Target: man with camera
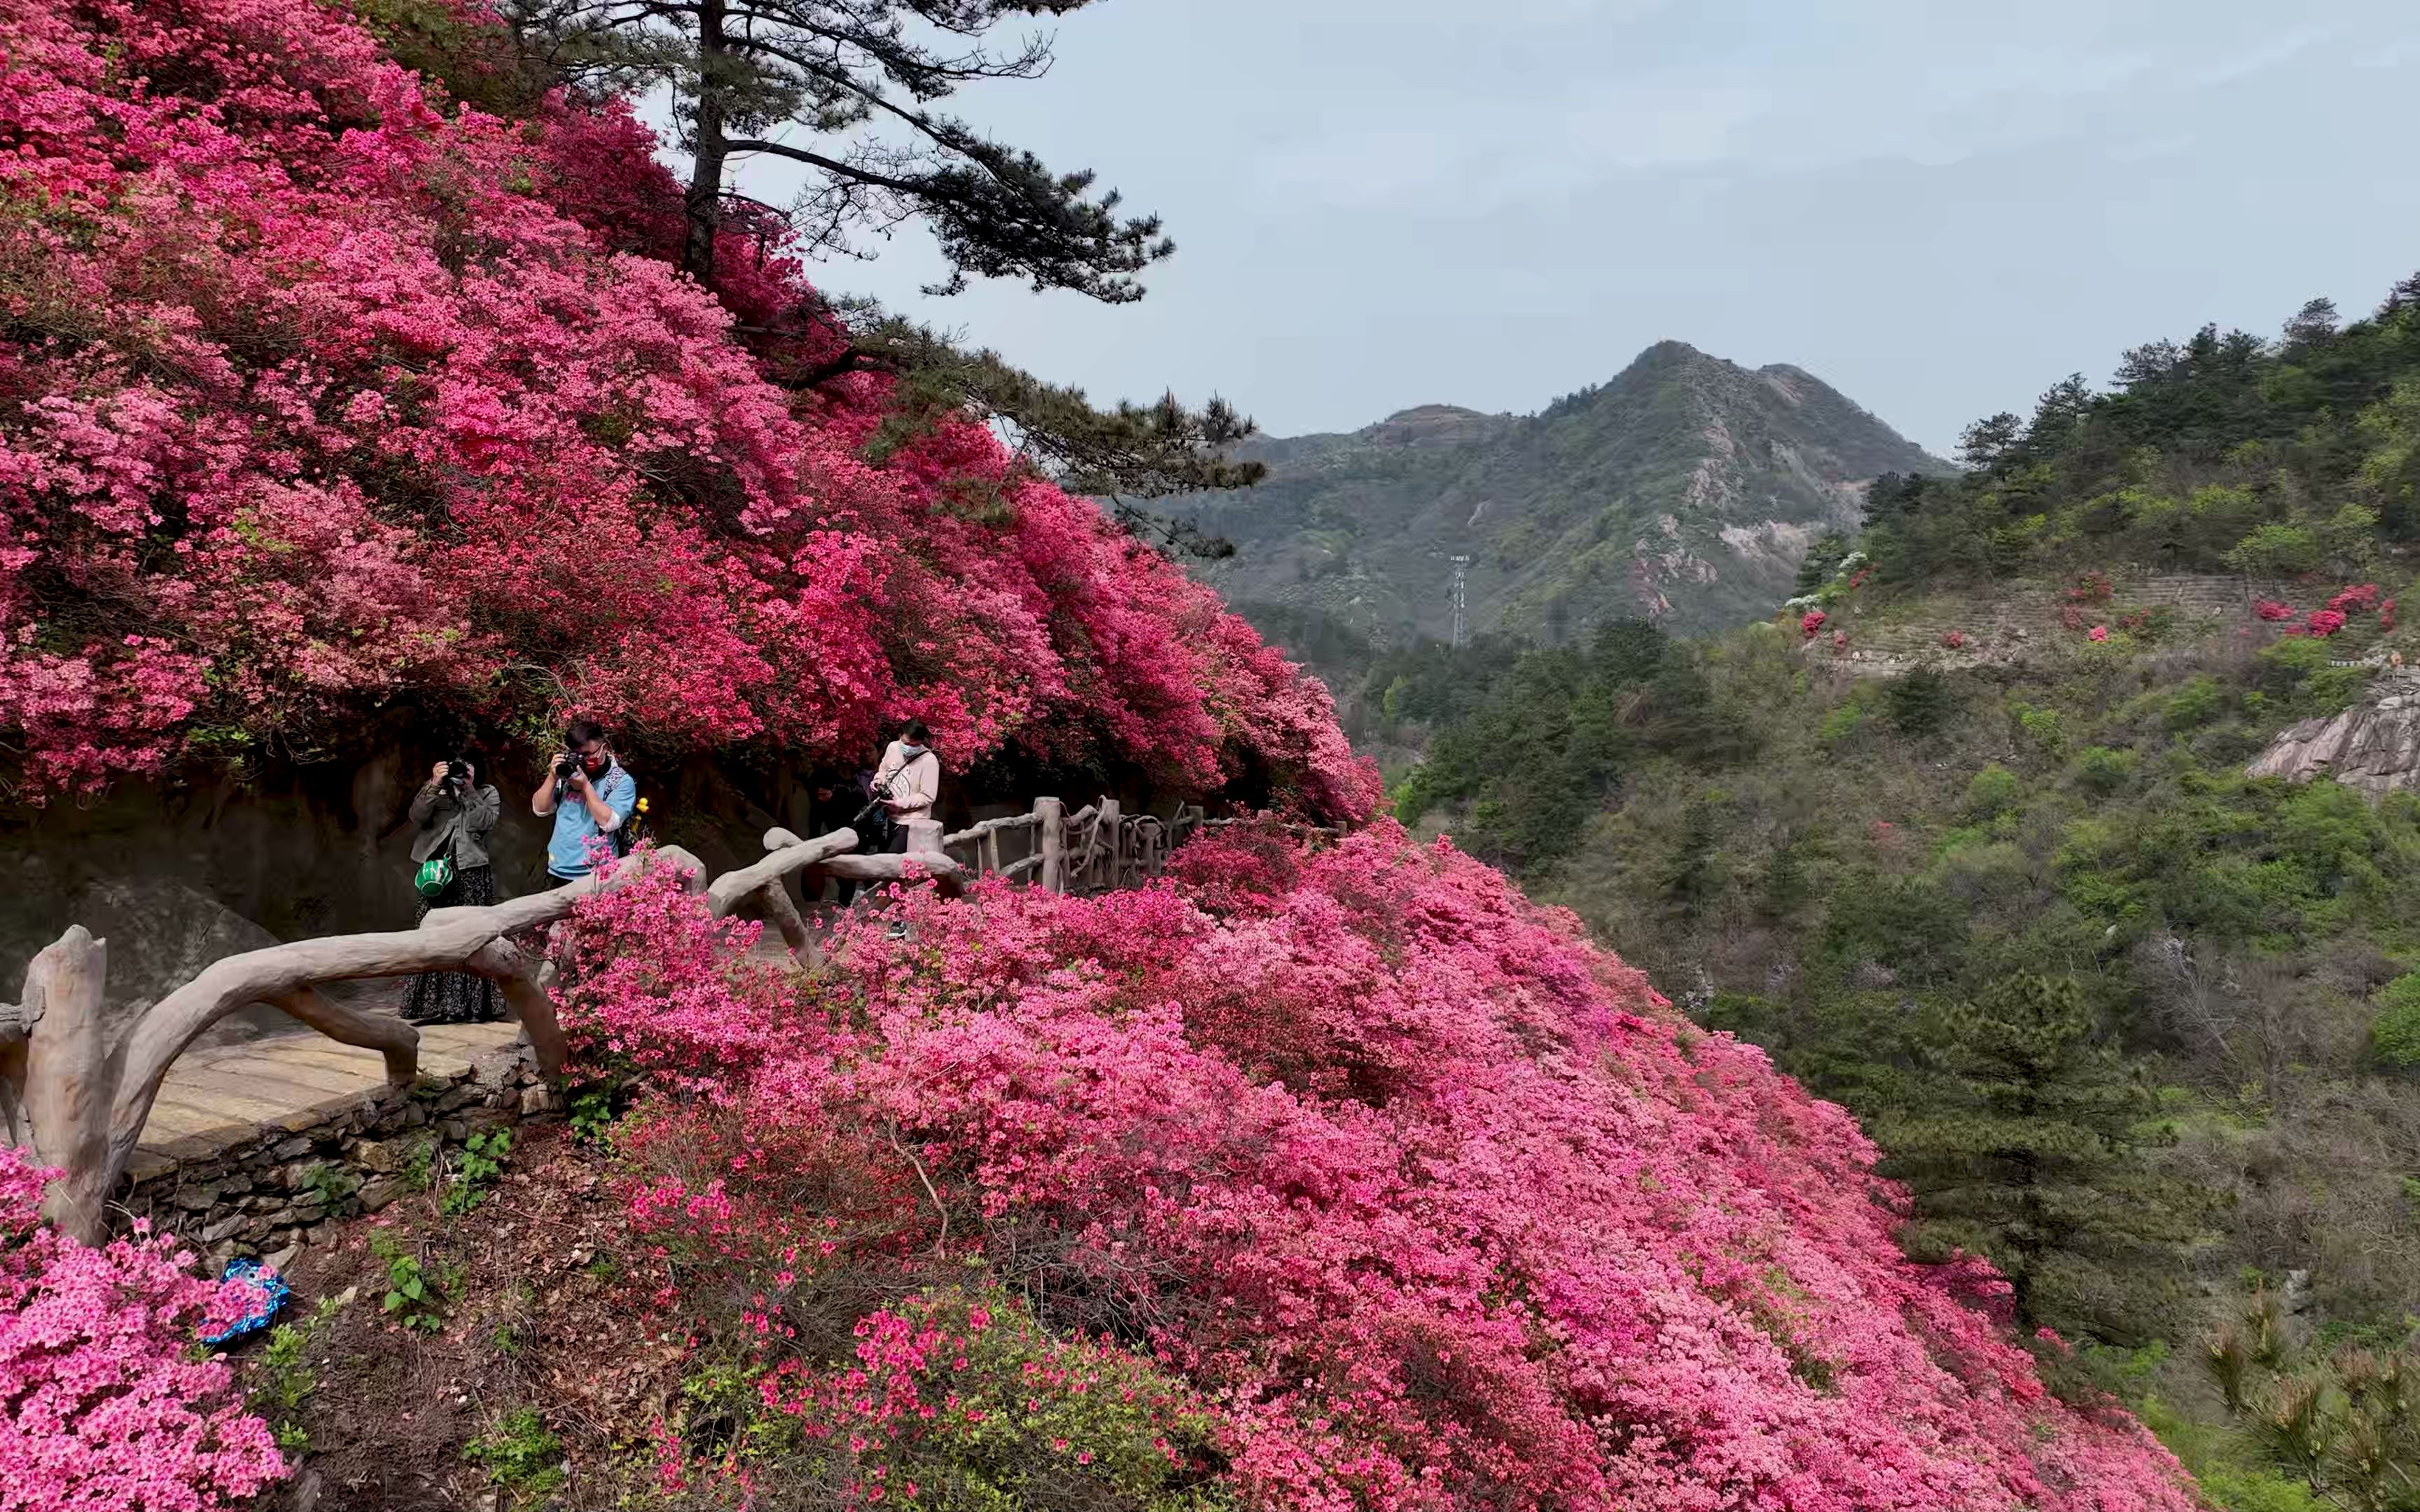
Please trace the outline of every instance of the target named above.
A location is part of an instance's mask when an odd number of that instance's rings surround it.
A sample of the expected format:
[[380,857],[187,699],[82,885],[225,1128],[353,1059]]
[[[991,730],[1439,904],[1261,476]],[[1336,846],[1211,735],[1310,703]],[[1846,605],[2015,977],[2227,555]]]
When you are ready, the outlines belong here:
[[531,802],[535,815],[554,818],[554,828],[548,849],[548,871],[556,880],[569,882],[584,876],[592,870],[591,844],[601,838],[609,842],[627,822],[636,803],[635,780],[615,761],[602,726],[593,719],[575,719],[565,731],[564,749],[553,758]]

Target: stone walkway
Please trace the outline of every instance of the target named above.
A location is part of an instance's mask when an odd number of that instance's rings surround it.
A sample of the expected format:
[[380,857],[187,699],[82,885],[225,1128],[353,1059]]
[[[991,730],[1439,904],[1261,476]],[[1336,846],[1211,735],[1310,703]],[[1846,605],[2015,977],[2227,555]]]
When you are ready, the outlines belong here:
[[[385,1087],[382,1057],[377,1050],[349,1047],[307,1031],[188,1052],[170,1067],[127,1172],[137,1183],[184,1163],[206,1160],[277,1129],[299,1134],[318,1126]],[[419,1065],[424,1074],[454,1079],[467,1072],[473,1057],[513,1046],[520,1032],[514,1023],[423,1026]]]

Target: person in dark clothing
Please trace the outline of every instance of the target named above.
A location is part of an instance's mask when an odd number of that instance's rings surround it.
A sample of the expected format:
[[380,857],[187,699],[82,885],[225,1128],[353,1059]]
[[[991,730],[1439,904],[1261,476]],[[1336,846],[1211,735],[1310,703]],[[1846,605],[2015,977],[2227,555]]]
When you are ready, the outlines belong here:
[[[830,776],[814,789],[818,812],[830,812],[840,824],[846,825],[876,802],[873,792],[874,773],[871,767],[861,767],[846,776]],[[852,904],[862,885],[852,879],[834,880],[836,903],[845,909]],[[861,836],[861,852],[864,849]]]
[[[448,854],[456,866],[454,879],[437,898],[422,897],[415,922],[436,907],[489,906],[498,900],[488,842],[501,812],[501,795],[494,786],[478,782],[475,765],[465,760],[436,763],[429,779],[413,797],[410,815],[416,831],[411,856],[416,864]],[[402,1015],[411,1023],[427,1025],[498,1021],[503,1016],[501,994],[494,980],[466,973],[427,972],[413,978],[407,990]]]

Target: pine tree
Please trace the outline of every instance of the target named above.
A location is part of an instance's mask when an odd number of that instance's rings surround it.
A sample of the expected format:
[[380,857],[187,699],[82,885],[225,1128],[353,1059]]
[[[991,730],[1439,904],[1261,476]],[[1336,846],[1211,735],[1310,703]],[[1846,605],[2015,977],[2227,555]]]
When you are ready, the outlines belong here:
[[1885,686],[1885,702],[1892,725],[1902,733],[1920,738],[1937,733],[1947,722],[1957,704],[1956,694],[1943,675],[1930,668],[1920,667]]
[[2015,414],[2004,411],[1970,424],[1960,436],[1958,459],[1970,470],[1991,471],[2014,456],[2024,424]]
[[872,440],[870,455],[876,462],[946,416],[971,414],[1005,434],[1019,466],[1030,467],[1071,492],[1106,501],[1116,518],[1135,533],[1175,552],[1211,560],[1233,555],[1233,544],[1201,530],[1194,522],[1154,512],[1138,503],[1181,494],[1250,486],[1265,475],[1264,464],[1232,457],[1233,445],[1257,433],[1254,423],[1217,397],[1192,410],[1169,393],[1151,406],[1122,402],[1113,409],[1098,408],[1078,389],[1047,383],[1014,366],[992,350],[965,350],[931,330],[860,305],[846,324],[853,333],[845,351],[808,374],[781,376],[795,386],[825,382],[845,371],[873,370],[891,373],[900,379],[882,429]]
[[1917,1216],[1909,1236],[1911,1253],[1935,1258],[1960,1248],[1988,1257],[2009,1279],[2016,1322],[2027,1332],[2044,1324],[2070,1335],[2137,1341],[2154,1322],[2162,1298],[2144,1296],[2140,1276],[2171,1267],[2158,1264],[2194,1233],[2185,1195],[2148,1168],[2142,1128],[2157,1105],[2141,1075],[2097,1038],[2079,985],[2071,979],[2018,974],[1939,1012],[1925,1035],[1932,1079],[1922,1107],[1885,1114],[1876,1132],[1889,1157],[1885,1169],[1914,1192]]
[[1776,922],[1786,922],[1795,918],[1813,895],[1797,836],[1792,835],[1776,849],[1762,874],[1759,908],[1765,918]]
[[1712,903],[1721,895],[1726,876],[1716,856],[1719,831],[1715,799],[1712,795],[1694,800],[1684,811],[1683,830],[1674,857],[1664,872],[1660,883],[1663,895],[1682,919],[1693,921],[1700,918]]
[[2095,398],[2088,383],[2081,373],[2072,374],[2041,394],[2038,400],[2036,412],[2024,436],[2024,449],[2029,456],[2038,459],[2056,455],[2070,442],[2077,429],[2091,411]]
[[1038,160],[932,108],[971,82],[1041,77],[1052,60],[1047,38],[1030,38],[1003,52],[985,47],[986,36],[1013,17],[1066,15],[1092,0],[504,0],[504,14],[527,45],[562,71],[624,87],[671,86],[676,125],[692,158],[683,268],[710,282],[717,234],[735,197],[724,180],[733,159],[771,155],[812,170],[809,184],[786,216],[816,248],[853,252],[852,233],[922,219],[935,234],[954,272],[935,293],[962,290],[969,275],[1014,276],[1121,303],[1142,296],[1136,274],[1174,251],[1156,217],[1121,218],[1115,191],[1094,195],[1091,172],[1054,174]]
[[2322,297],[2307,301],[2283,329],[2281,345],[2288,354],[2298,354],[2323,344],[2335,336],[2340,325],[2340,316],[2333,301]]

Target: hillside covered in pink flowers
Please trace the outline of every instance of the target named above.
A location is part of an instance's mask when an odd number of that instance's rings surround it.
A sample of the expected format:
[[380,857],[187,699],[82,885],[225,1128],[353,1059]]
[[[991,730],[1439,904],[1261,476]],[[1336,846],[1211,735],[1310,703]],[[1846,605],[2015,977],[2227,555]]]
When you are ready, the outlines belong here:
[[[2126,1414],[2054,1398],[2005,1323],[2005,1286],[1983,1264],[1917,1265],[1893,1241],[1907,1206],[1844,1111],[1808,1097],[1750,1046],[1689,1027],[1636,971],[1586,944],[1570,916],[1530,905],[1495,871],[1384,822],[1315,853],[1267,831],[1197,840],[1166,884],[1083,900],[985,883],[963,903],[922,896],[842,930],[826,970],[800,976],[744,954],[756,925],[714,921],[665,868],[580,905],[565,1009],[586,1085],[616,1088],[617,1121],[462,1218],[381,1213],[385,1242],[442,1276],[419,1331],[367,1318],[328,1343],[310,1403],[255,1396],[288,1445],[349,1440],[390,1458],[439,1403],[350,1373],[406,1382],[495,1355],[491,1333],[516,1330],[508,1378],[561,1436],[563,1506],[1028,1506],[1311,1512],[1661,1508],[1840,1512],[2183,1512],[2198,1503],[2171,1456]],[[178,1337],[212,1302],[151,1247],[100,1254],[18,1230],[1,1237],[0,1367],[0,1473],[47,1512],[98,1487],[144,1484],[150,1506],[214,1506],[280,1474],[259,1418],[229,1413],[223,1373],[184,1362]],[[294,1280],[303,1295],[378,1294],[391,1272],[359,1239],[312,1249]],[[592,1213],[582,1242],[544,1239],[547,1200]],[[525,1227],[538,1236],[529,1256],[460,1278]],[[138,1394],[142,1412],[97,1412],[120,1390]]]
[[[0,1508],[238,1506],[331,1441],[392,1426],[330,1403],[445,1412],[440,1349],[511,1354],[532,1473],[576,1505],[1440,1512],[1451,1509],[2182,1512],[2195,1498],[2176,1462],[2131,1419],[2055,1400],[2004,1322],[2006,1287],[1983,1264],[1917,1265],[1894,1242],[1907,1207],[1854,1124],[1730,1037],[1693,1029],[1635,972],[1477,861],[1375,818],[1376,775],[1348,751],[1323,689],[1090,504],[1020,474],[986,429],[948,422],[870,462],[891,394],[869,375],[811,400],[774,378],[844,336],[826,325],[752,347],[735,328],[781,329],[808,293],[798,269],[746,237],[723,238],[714,296],[675,273],[680,201],[629,115],[555,97],[526,120],[482,115],[395,63],[342,7],[310,0],[0,2],[0,743],[22,797],[339,746],[366,711],[402,704],[524,731],[576,706],[674,748],[814,759],[864,747],[880,720],[920,714],[959,752],[1125,761],[1197,788],[1249,778],[1298,812],[1367,823],[1314,851],[1270,825],[1196,840],[1151,887],[1084,900],[985,882],[962,903],[913,892],[841,923],[815,970],[769,965],[662,867],[581,903],[564,950],[583,1140],[464,1209],[426,1192],[374,1219],[434,1284],[388,1319],[376,1301],[399,1273],[357,1233],[302,1257],[299,1296],[364,1296],[350,1346],[314,1345],[316,1381],[276,1402],[257,1355],[241,1380],[189,1341],[250,1304],[193,1278],[180,1245],[146,1234],[91,1251],[36,1221],[40,1176],[0,1150]],[[471,1284],[552,1194],[604,1214],[603,1250]],[[489,1434],[441,1450],[483,1495],[503,1409]],[[395,1365],[417,1396],[347,1381]]]
[[[1205,837],[1181,855],[1176,885],[1082,901],[987,886],[969,904],[912,903],[913,944],[866,927],[834,978],[790,991],[704,971],[708,923],[669,886],[648,883],[583,906],[577,1021],[590,1054],[712,1095],[643,1104],[618,1139],[633,1226],[696,1359],[757,1384],[738,1412],[799,1435],[770,1467],[668,1419],[659,1446],[669,1478],[835,1474],[860,1491],[967,1457],[979,1383],[965,1357],[967,1291],[1005,1282],[1049,1332],[1154,1377],[1161,1455],[1147,1494],[1106,1504],[1178,1506],[1183,1487],[1289,1512],[1441,1508],[2184,1509],[2195,1502],[2169,1454],[2122,1413],[2089,1419],[2051,1397],[1994,1312],[2004,1287],[1983,1265],[1919,1267],[1893,1243],[1904,1195],[1872,1174],[1873,1150],[1842,1110],[1809,1098],[1747,1045],[1692,1030],[1639,974],[1586,944],[1571,916],[1529,905],[1496,871],[1386,824],[1313,855],[1270,836]],[[1114,1456],[1115,1415],[1007,1453]],[[1063,1406],[1038,1387],[1015,1419],[1039,1426]],[[921,1295],[858,1317],[864,1298]],[[725,1403],[691,1407],[701,1429]]]
[[[526,732],[569,708],[604,717],[662,749],[854,758],[883,722],[921,715],[960,759],[1125,760],[1172,784],[1209,789],[1240,775],[1317,814],[1366,814],[1376,786],[1336,733],[1327,697],[1173,567],[1012,459],[986,428],[946,421],[868,463],[892,380],[864,374],[803,393],[770,380],[843,345],[796,265],[760,237],[725,237],[712,295],[676,273],[682,200],[628,111],[550,96],[524,120],[488,116],[392,61],[344,8],[290,0],[0,6],[0,696],[9,783],[31,797],[203,764],[340,750],[366,710],[396,704]],[[743,346],[735,327],[790,333]]]

